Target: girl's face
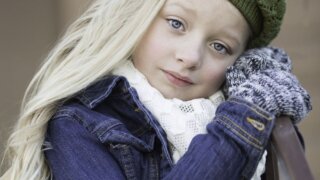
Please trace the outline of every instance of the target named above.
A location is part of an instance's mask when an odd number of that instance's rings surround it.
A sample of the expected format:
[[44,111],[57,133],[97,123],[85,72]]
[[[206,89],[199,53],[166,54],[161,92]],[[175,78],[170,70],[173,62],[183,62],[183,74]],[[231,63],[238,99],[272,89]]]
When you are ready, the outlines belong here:
[[218,91],[224,81],[226,68],[234,63],[236,59],[245,49],[250,33],[249,25],[239,11],[227,0],[168,0],[138,45],[133,55],[133,63],[138,70],[145,75],[151,85],[157,89],[167,98],[176,98],[184,100],[188,100],[196,98],[206,98]]

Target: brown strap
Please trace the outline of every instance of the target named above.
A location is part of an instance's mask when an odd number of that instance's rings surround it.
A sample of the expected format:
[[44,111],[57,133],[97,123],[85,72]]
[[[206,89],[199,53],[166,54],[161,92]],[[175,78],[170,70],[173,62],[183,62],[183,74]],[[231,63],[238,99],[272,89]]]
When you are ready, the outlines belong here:
[[304,151],[300,142],[297,135],[291,120],[286,117],[281,117],[276,120],[276,124],[274,129],[272,133],[271,144],[271,150],[268,151],[269,155],[267,158],[266,179],[279,179],[279,173],[277,163],[277,158],[281,158],[284,162],[285,165],[288,172],[289,177],[294,180],[298,180],[302,179],[307,180],[314,180],[313,176],[310,169],[305,157]]

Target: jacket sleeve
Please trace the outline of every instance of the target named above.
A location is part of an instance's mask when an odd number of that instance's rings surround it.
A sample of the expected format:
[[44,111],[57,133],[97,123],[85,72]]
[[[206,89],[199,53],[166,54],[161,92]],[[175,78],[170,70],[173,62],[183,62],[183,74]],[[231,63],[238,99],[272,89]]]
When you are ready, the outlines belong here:
[[115,179],[120,180],[125,178],[120,168],[107,149],[107,147],[98,141],[98,139],[89,133],[87,131],[84,126],[78,123],[75,123],[72,117],[68,116],[61,116],[50,121],[49,124],[46,136],[46,146],[44,152],[53,177],[53,178],[58,180],[62,179],[79,180]]
[[234,98],[230,98],[228,101],[224,102],[218,107],[214,121],[207,126],[208,134],[198,135],[192,141],[186,154],[180,159],[172,170],[166,177],[166,179],[210,179],[214,178],[223,179],[250,179],[254,173],[257,166],[263,154],[273,127],[275,117],[271,115],[259,108],[242,100]]

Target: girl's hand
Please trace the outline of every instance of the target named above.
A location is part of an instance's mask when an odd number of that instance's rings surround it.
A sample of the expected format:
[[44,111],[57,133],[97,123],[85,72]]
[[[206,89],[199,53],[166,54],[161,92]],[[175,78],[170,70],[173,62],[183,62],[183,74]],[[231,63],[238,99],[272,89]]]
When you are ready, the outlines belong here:
[[282,115],[287,115],[296,123],[305,117],[311,109],[310,97],[306,90],[302,87],[296,77],[291,72],[291,62],[287,55],[282,50],[274,48],[266,47],[268,48],[253,49],[246,52],[236,60],[235,64],[227,69],[226,78],[225,92],[228,96],[232,96],[244,99],[277,116]]

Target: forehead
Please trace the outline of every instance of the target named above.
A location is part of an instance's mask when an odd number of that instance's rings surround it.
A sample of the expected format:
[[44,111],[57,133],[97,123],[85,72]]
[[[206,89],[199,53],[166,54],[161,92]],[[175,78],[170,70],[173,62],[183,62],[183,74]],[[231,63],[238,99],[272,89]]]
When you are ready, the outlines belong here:
[[231,14],[235,16],[242,16],[242,15],[238,9],[231,3],[227,0],[167,0],[165,7],[180,7],[189,12],[196,11],[208,13],[208,17],[210,17],[210,15],[222,13],[229,14]]

